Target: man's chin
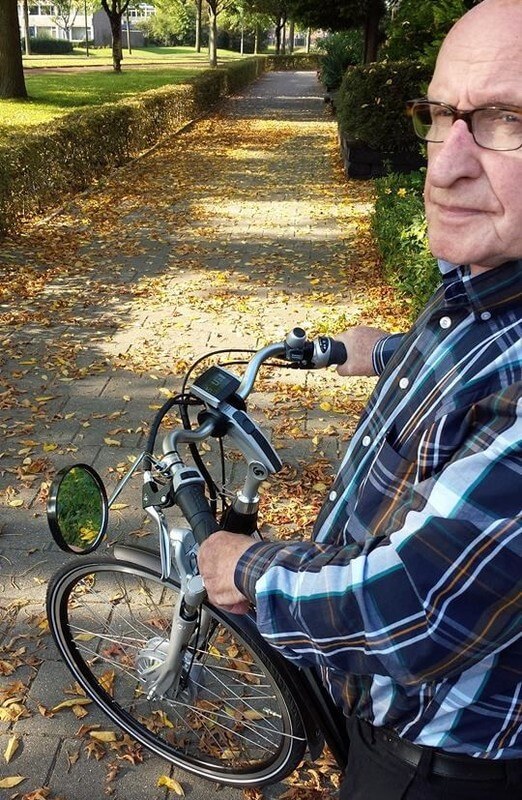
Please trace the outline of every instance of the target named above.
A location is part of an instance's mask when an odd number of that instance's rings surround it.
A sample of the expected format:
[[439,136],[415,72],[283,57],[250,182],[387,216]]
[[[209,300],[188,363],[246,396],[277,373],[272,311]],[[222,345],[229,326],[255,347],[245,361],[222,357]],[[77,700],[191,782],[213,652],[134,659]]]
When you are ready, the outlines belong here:
[[444,236],[428,235],[428,239],[430,250],[435,258],[455,264],[466,264],[477,260],[477,249],[476,242],[474,246],[469,246],[463,241],[455,241],[451,240],[447,232]]

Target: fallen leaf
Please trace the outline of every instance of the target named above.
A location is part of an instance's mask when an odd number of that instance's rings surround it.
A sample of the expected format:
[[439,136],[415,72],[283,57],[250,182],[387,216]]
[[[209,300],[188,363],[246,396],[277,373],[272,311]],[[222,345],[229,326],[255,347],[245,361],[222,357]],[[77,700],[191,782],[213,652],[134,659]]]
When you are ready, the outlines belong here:
[[90,737],[98,741],[107,742],[113,742],[117,740],[116,734],[112,731],[91,731],[89,734]]
[[170,791],[174,791],[178,796],[184,796],[185,794],[183,788],[179,782],[166,776],[160,776],[157,782],[157,787],[166,786]]
[[46,800],[49,796],[51,791],[49,787],[41,787],[31,792],[23,795],[22,800]]
[[26,777],[18,776],[9,776],[0,780],[0,788],[4,788],[8,789],[16,786],[26,779]]
[[10,737],[6,749],[4,753],[4,758],[7,763],[11,761],[19,746],[19,741],[18,737],[14,735]]
[[78,706],[90,704],[92,702],[89,698],[83,697],[77,697],[67,700],[63,701],[50,709],[51,713],[55,713],[60,710],[67,708],[71,708],[75,706]]

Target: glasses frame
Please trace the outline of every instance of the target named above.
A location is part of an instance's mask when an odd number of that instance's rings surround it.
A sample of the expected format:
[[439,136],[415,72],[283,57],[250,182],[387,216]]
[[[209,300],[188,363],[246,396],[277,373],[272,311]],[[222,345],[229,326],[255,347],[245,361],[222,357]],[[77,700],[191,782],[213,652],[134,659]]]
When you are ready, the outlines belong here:
[[[416,104],[427,104],[440,107],[449,110],[452,115],[452,125],[458,120],[464,121],[474,141],[479,147],[496,152],[513,152],[522,148],[522,142],[517,147],[501,148],[495,148],[486,146],[477,141],[473,129],[472,122],[474,114],[480,111],[491,110],[514,112],[522,115],[522,107],[511,105],[491,105],[483,106],[470,110],[459,110],[447,103],[440,101],[434,101],[424,97],[407,101],[407,113],[413,120],[414,108]],[[414,130],[419,139],[422,141],[433,143],[443,143],[446,139],[430,139],[420,136],[414,126]]]

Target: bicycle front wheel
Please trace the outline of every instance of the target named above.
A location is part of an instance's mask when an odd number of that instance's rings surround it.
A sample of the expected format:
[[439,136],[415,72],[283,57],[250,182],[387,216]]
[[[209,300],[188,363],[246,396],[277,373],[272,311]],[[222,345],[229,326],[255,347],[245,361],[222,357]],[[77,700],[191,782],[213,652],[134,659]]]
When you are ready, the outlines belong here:
[[171,624],[179,595],[179,584],[171,579],[164,581],[153,570],[128,562],[94,557],[81,559],[62,568],[50,582],[47,598],[47,610],[50,627],[58,648],[75,678],[85,691],[117,725],[156,754],[184,769],[208,779],[235,786],[260,786],[280,781],[298,765],[304,754],[306,742],[302,721],[292,692],[273,664],[268,646],[241,631],[232,618],[209,605],[204,605],[205,629],[185,654],[182,680],[175,694],[148,697],[147,678],[166,654]]

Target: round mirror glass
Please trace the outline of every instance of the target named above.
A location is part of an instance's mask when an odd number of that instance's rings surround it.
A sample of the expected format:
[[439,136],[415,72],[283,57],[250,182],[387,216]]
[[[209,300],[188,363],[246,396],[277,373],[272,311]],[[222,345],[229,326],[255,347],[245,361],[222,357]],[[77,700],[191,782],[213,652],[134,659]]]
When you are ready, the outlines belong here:
[[82,464],[77,464],[60,471],[52,483],[47,506],[47,516],[50,529],[55,541],[62,550],[75,553],[87,553],[96,549],[105,534],[108,518],[108,505],[106,493],[101,479],[92,467]]

